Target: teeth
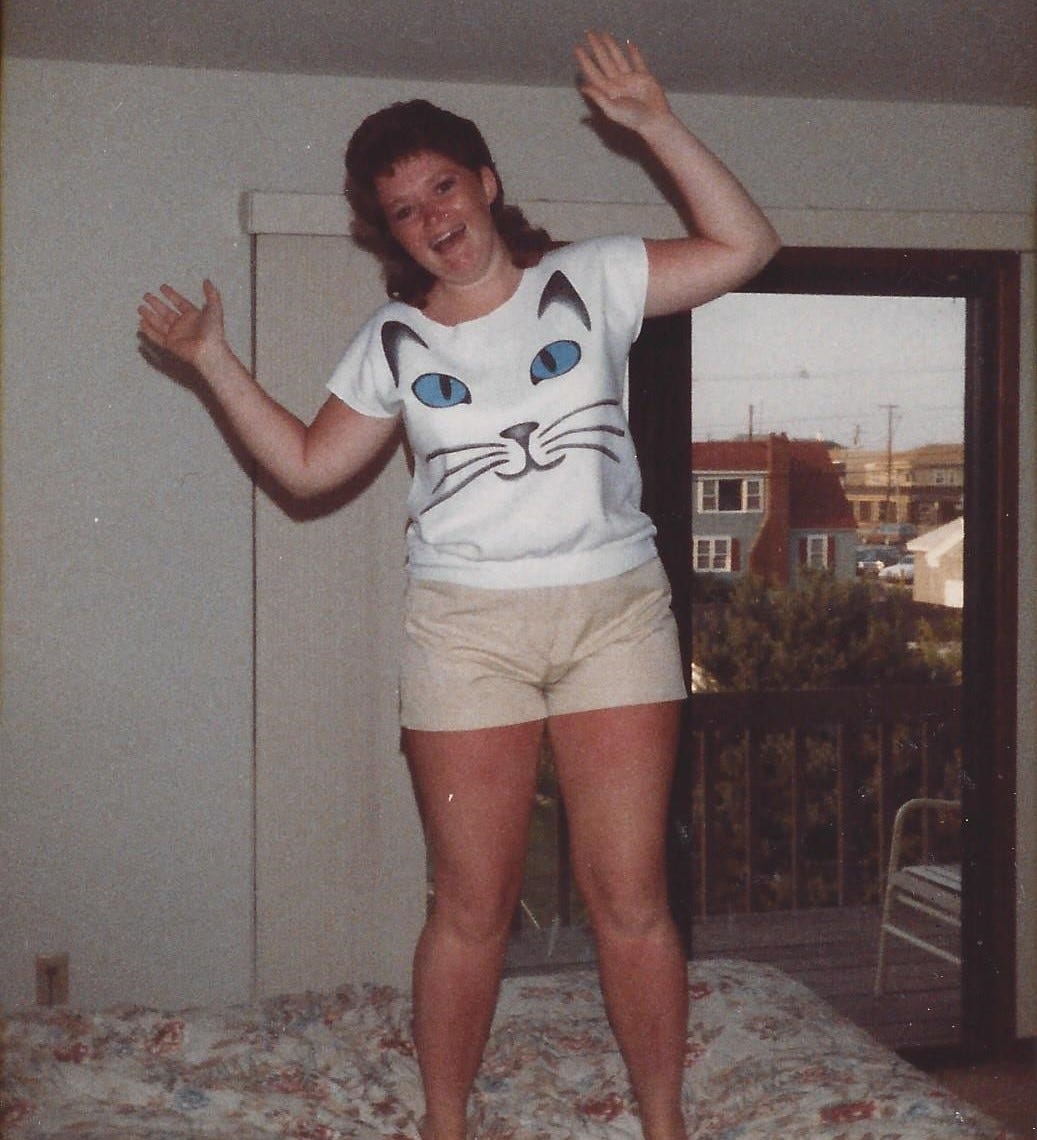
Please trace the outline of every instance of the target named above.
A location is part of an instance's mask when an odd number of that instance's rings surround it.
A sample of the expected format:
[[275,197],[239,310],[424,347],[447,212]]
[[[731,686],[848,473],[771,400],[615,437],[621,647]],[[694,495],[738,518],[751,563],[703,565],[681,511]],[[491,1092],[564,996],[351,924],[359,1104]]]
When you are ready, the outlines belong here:
[[463,232],[465,226],[460,226],[451,230],[437,238],[431,243],[431,248],[436,251],[449,240]]

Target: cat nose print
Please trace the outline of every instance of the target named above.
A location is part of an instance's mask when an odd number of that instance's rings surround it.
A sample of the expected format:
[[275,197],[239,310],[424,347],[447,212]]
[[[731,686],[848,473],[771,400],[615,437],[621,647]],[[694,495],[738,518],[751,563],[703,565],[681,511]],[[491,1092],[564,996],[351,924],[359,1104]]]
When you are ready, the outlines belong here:
[[532,421],[514,424],[500,432],[500,437],[513,440],[526,447],[530,438],[533,433],[539,426],[538,422]]
[[500,437],[513,441],[519,445],[522,462],[521,470],[513,471],[496,471],[498,478],[505,480],[518,479],[533,471],[545,471],[557,466],[565,456],[560,456],[547,464],[533,456],[532,447],[534,433],[539,430],[541,425],[535,421],[528,421],[512,425],[499,433]]

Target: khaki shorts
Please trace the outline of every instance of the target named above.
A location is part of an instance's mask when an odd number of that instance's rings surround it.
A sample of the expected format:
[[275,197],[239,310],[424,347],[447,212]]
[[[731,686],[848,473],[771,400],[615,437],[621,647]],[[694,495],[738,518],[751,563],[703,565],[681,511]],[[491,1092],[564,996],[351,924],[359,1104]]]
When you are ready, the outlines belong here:
[[412,580],[407,589],[401,681],[401,722],[407,728],[433,731],[477,729],[540,720],[553,715],[628,705],[683,700],[686,694],[668,582],[659,560],[655,559],[624,574],[598,582],[569,586],[501,590],[474,588],[436,580]]

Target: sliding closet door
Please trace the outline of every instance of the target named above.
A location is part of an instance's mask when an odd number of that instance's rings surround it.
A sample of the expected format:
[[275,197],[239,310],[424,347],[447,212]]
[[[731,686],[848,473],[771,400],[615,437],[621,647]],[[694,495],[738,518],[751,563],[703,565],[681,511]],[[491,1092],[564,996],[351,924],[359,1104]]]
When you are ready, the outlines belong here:
[[[399,752],[397,674],[407,473],[403,453],[397,448],[367,487],[315,504],[296,504],[259,477],[255,498],[255,869],[256,988],[259,995],[365,979],[404,984],[424,910],[426,877],[423,845],[405,763]],[[352,333],[384,297],[372,263],[344,236],[261,235],[255,239],[256,371],[270,391],[303,419],[310,419],[326,396],[325,382]]]

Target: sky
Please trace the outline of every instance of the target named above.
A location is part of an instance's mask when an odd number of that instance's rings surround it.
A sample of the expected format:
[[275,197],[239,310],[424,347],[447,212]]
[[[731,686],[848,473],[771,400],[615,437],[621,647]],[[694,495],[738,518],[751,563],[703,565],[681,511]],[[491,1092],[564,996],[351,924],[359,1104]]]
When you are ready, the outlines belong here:
[[782,432],[796,438],[818,438],[868,450],[886,450],[891,432],[894,451],[932,443],[960,442],[963,438],[965,300],[960,298],[820,296],[734,293],[694,310],[692,339],[693,371],[692,419],[694,440],[744,437],[752,423],[753,435]]

